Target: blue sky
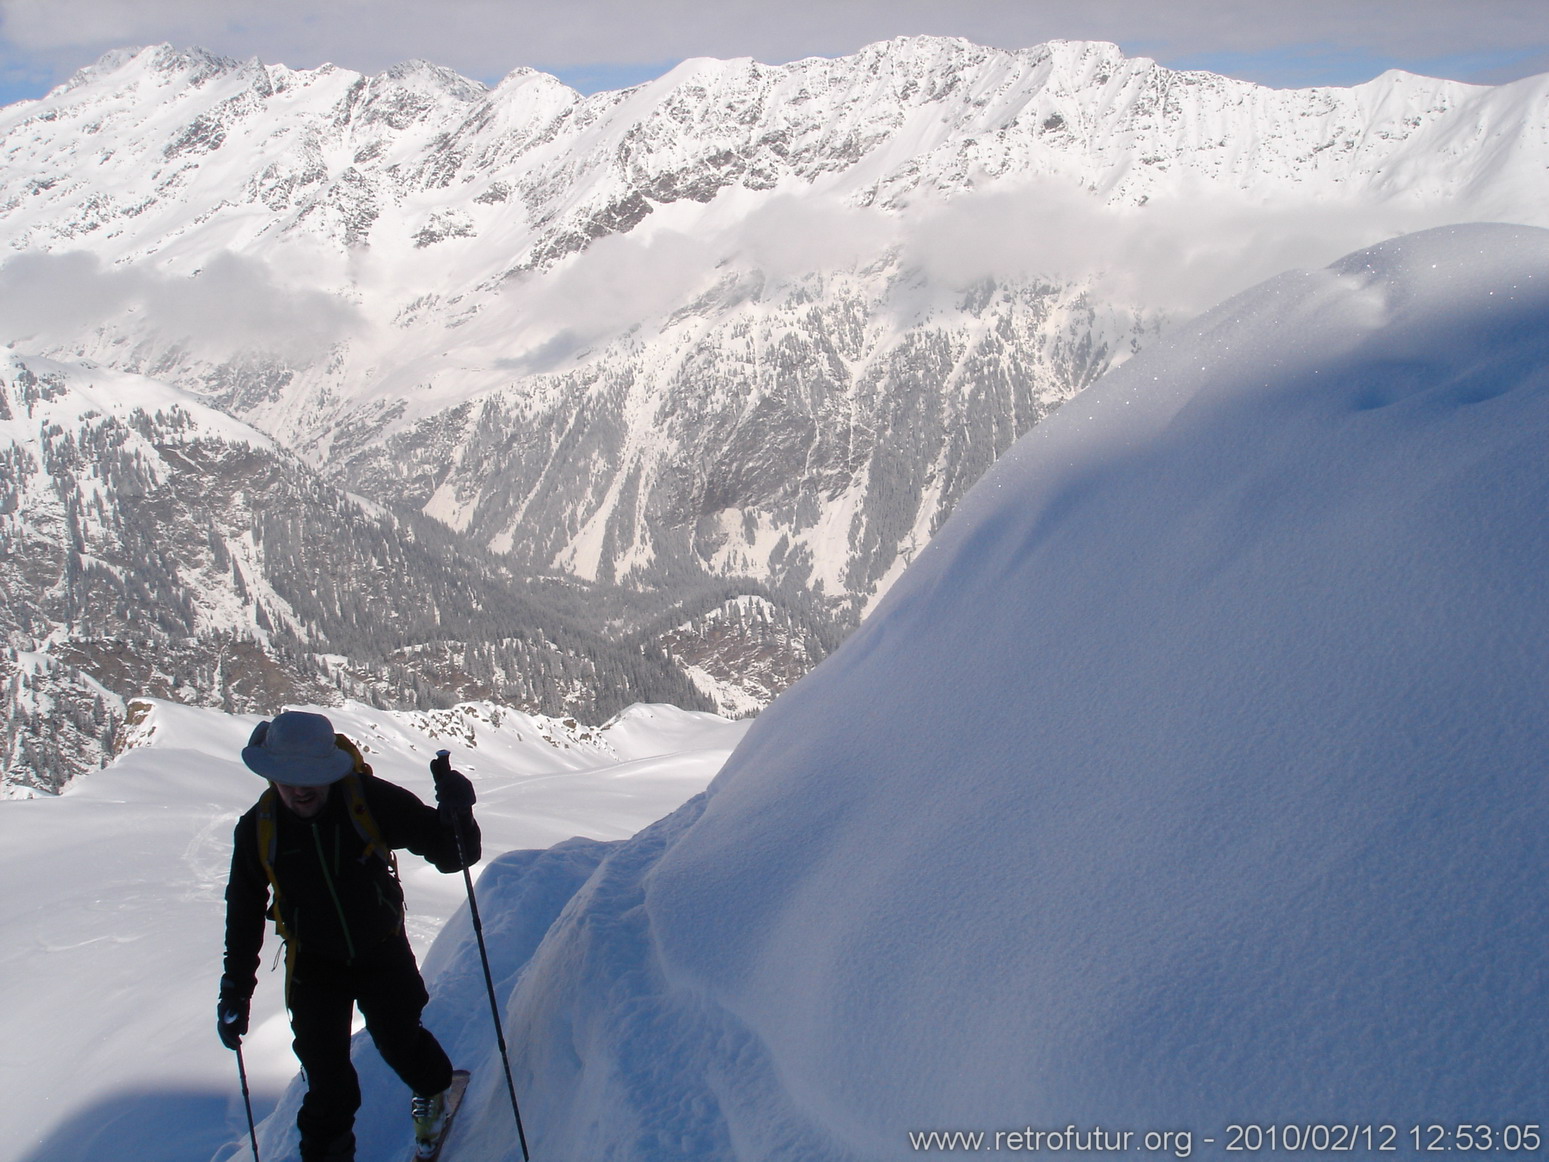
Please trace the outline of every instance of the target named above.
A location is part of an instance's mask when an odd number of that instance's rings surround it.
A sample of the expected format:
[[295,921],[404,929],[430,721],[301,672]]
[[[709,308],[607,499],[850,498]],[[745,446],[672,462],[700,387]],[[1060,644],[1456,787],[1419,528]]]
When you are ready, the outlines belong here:
[[1549,0],[1075,0],[595,0],[123,0],[0,0],[0,103],[38,96],[111,48],[165,42],[305,69],[328,61],[370,74],[401,60],[420,57],[490,83],[519,65],[550,71],[586,93],[652,79],[689,56],[750,57],[775,64],[804,56],[843,56],[872,41],[923,33],[959,36],[992,46],[1019,49],[1051,39],[1103,39],[1172,67],[1204,69],[1279,87],[1355,84],[1393,68],[1480,83],[1499,83],[1549,70]]

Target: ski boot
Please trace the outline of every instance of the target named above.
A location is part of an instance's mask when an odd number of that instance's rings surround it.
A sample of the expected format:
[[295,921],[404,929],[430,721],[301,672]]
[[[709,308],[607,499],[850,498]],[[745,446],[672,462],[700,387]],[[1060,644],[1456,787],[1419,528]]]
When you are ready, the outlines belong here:
[[434,1158],[438,1154],[447,1122],[447,1109],[446,1092],[428,1096],[413,1095],[411,1107],[415,1133],[415,1157],[419,1159]]

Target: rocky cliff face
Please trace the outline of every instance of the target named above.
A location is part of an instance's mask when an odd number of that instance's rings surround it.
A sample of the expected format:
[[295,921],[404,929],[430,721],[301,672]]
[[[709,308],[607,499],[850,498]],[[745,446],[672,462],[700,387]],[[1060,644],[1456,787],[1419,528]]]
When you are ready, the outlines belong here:
[[0,641],[0,690],[7,712],[0,728],[0,776],[8,787],[49,791],[109,758],[130,697],[147,695],[243,712],[272,713],[287,703],[336,703],[348,696],[393,705],[426,706],[482,698],[600,721],[635,701],[667,701],[708,708],[711,704],[650,638],[627,644],[607,641],[535,587],[521,584],[489,556],[425,517],[402,516],[339,491],[266,437],[173,388],[124,373],[7,356],[0,363]]

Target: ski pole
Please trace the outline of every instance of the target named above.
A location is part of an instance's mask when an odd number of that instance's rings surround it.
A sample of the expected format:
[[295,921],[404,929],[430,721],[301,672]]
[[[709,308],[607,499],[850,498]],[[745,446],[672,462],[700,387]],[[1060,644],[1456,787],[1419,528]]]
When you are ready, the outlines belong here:
[[260,1162],[254,1117],[251,1102],[250,1093],[240,1040],[235,1048],[238,1066],[241,1090],[245,1106],[251,1145],[254,1162]]
[[[498,1048],[502,1059],[509,1098],[515,1121],[524,1162],[528,1162],[530,1156],[518,1104],[502,1023],[471,875],[468,869],[460,819],[453,813],[453,831],[470,907],[470,912],[481,960]],[[443,770],[450,770],[450,751],[440,749],[437,753],[437,760]]]

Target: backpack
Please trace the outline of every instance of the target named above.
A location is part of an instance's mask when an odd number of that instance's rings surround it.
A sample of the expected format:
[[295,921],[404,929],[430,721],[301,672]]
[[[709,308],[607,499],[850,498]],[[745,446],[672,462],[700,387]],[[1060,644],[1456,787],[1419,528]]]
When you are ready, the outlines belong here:
[[[382,860],[395,880],[401,882],[396,855],[384,840],[380,829],[365,800],[361,776],[373,774],[359,750],[344,734],[335,734],[336,746],[349,754],[354,760],[355,770],[338,781],[346,800],[348,816],[357,833],[367,846],[359,859],[363,862],[375,857]],[[271,784],[258,800],[257,841],[259,859],[270,885],[272,898],[269,914],[285,947],[286,978],[285,991],[288,1004],[297,943],[282,918],[280,886],[275,869],[278,842],[277,811],[280,796]]]

